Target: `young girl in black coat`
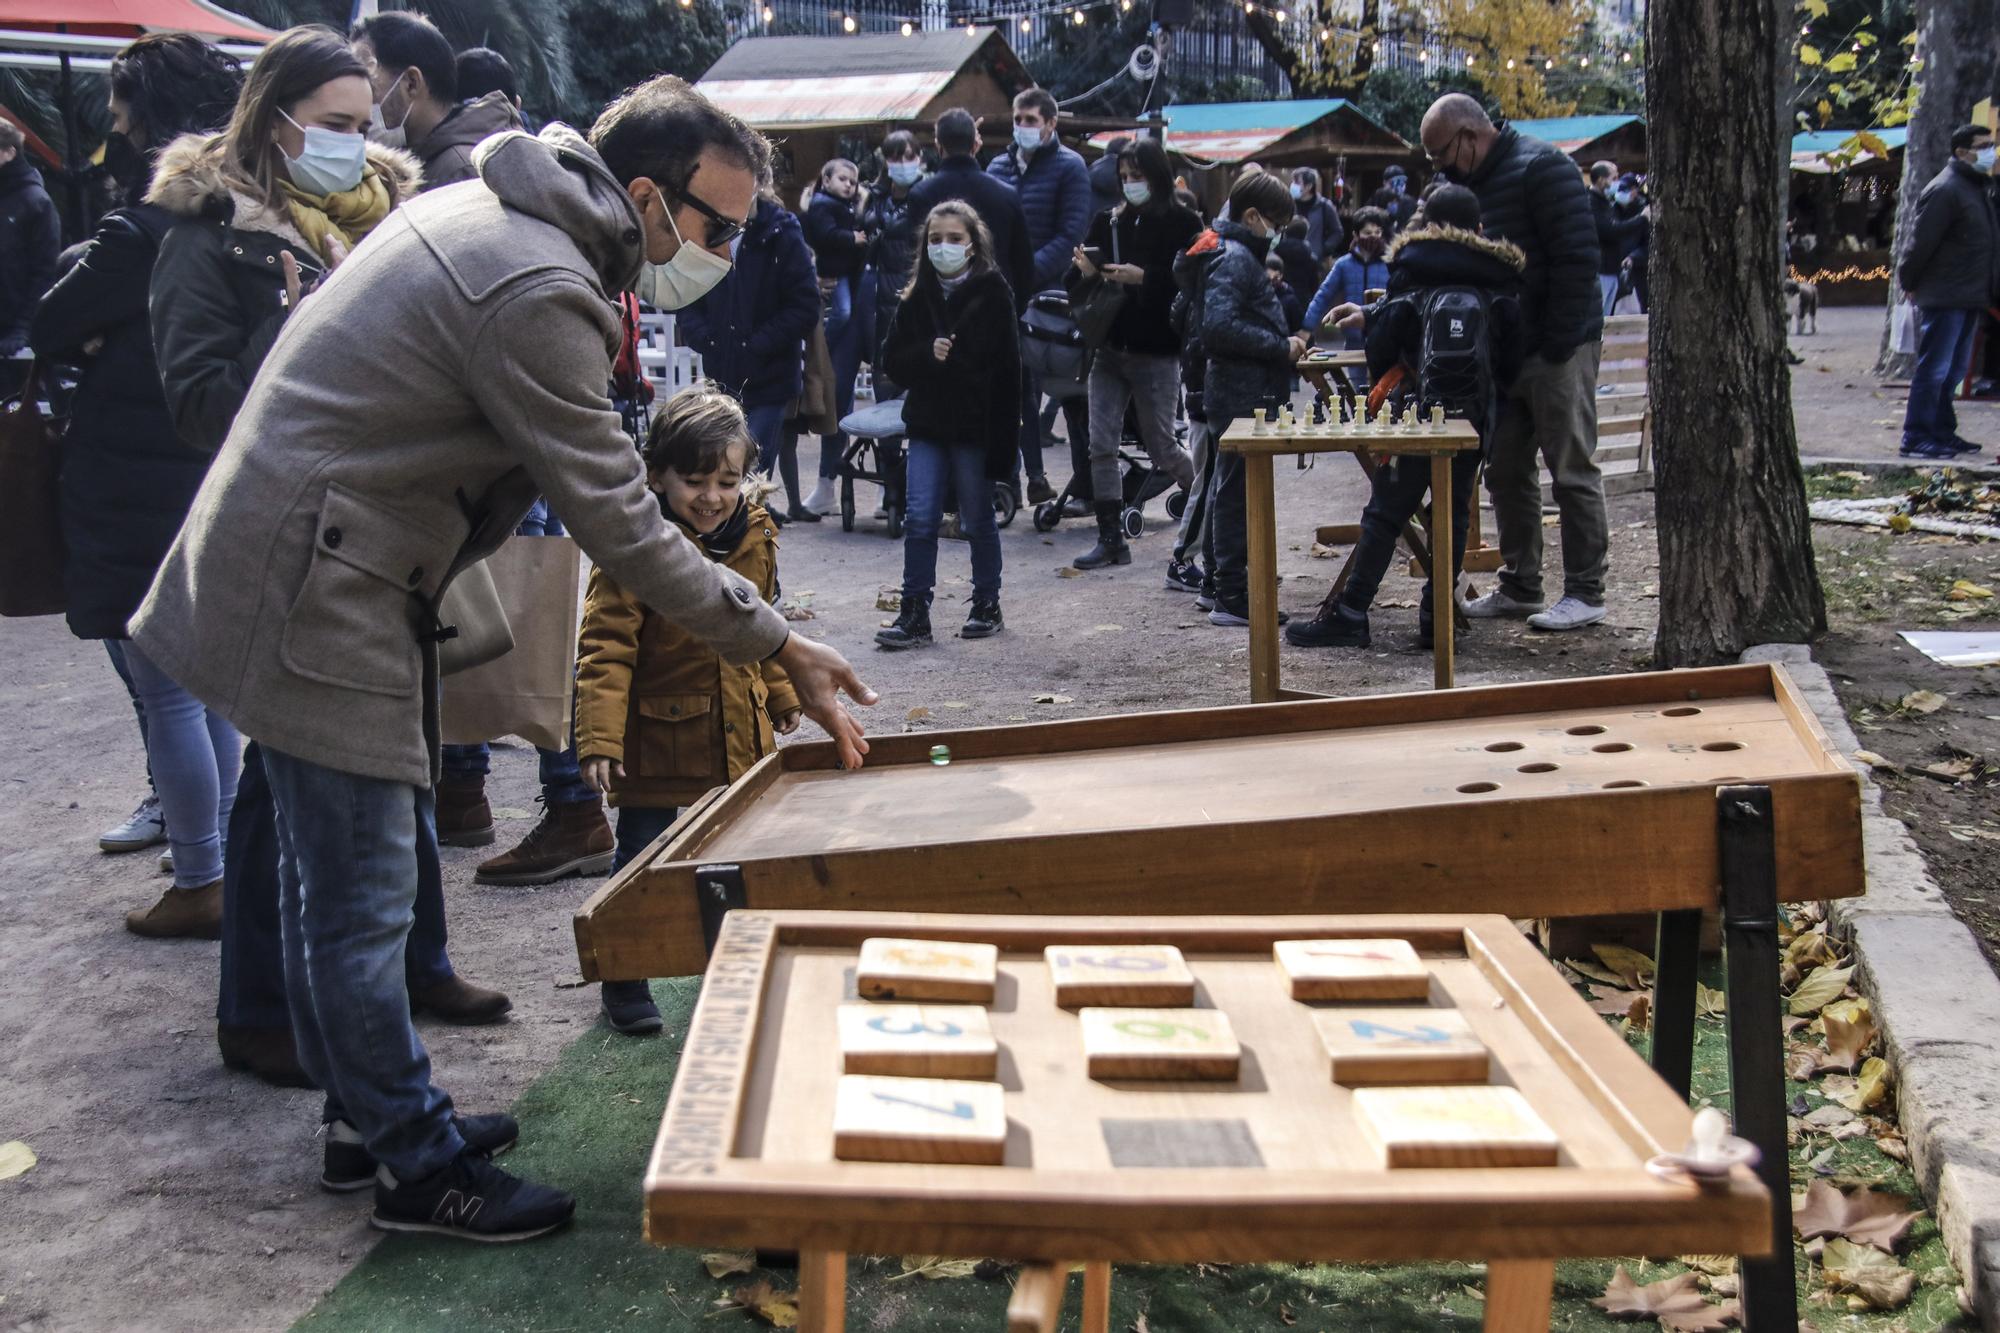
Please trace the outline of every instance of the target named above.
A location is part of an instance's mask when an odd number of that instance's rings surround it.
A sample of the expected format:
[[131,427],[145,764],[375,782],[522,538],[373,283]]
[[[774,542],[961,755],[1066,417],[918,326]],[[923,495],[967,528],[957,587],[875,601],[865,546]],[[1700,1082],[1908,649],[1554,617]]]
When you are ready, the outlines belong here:
[[1004,628],[999,602],[1002,555],[991,497],[992,483],[1011,479],[1019,427],[1019,355],[1013,293],[995,266],[991,234],[972,207],[955,199],[937,205],[927,217],[915,273],[884,341],[883,363],[891,378],[908,389],[904,404],[907,450],[905,564],[900,615],[894,625],[877,633],[877,643],[887,650],[902,650],[932,643],[929,607],[935,582],[939,531],[947,489],[956,489],[961,528],[971,544],[973,604],[959,637],[987,638]]

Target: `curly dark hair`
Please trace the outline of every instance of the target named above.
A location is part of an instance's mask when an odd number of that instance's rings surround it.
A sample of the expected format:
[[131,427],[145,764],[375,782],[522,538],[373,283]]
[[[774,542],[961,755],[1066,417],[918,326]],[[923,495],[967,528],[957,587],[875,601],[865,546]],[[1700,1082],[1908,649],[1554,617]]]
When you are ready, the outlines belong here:
[[214,45],[182,32],[144,35],[121,50],[110,63],[109,78],[111,95],[128,108],[133,144],[151,158],[175,138],[191,132],[213,132],[229,122],[243,82],[241,62]]

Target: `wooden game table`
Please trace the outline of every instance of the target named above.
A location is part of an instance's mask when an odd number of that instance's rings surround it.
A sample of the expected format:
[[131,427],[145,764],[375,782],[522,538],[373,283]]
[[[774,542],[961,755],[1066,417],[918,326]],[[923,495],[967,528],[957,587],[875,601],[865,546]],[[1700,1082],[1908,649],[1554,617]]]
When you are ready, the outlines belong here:
[[1349,373],[1354,368],[1366,369],[1367,358],[1364,350],[1342,348],[1334,351],[1318,349],[1297,360],[1295,366],[1298,373],[1312,384],[1319,395],[1329,401],[1344,399],[1351,403],[1355,401],[1358,392]]
[[1258,433],[1250,419],[1237,418],[1217,443],[1220,449],[1242,455],[1245,463],[1251,687],[1253,704],[1323,696],[1283,689],[1280,684],[1274,460],[1280,454],[1338,453],[1422,457],[1430,459],[1432,556],[1434,565],[1444,551],[1442,573],[1433,567],[1434,607],[1433,626],[1434,688],[1447,689],[1454,687],[1454,582],[1450,573],[1452,459],[1459,453],[1480,448],[1479,435],[1466,420],[1448,420],[1442,429],[1360,429],[1353,425],[1301,423],[1295,431]]
[[[724,921],[645,1179],[645,1235],[655,1243],[799,1250],[802,1330],[841,1331],[847,1254],[923,1252],[1027,1261],[1007,1327],[1053,1328],[1069,1261],[1086,1263],[1084,1330],[1107,1333],[1111,1263],[1486,1260],[1488,1333],[1544,1333],[1556,1257],[1663,1253],[1770,1253],[1772,1200],[1767,1186],[1743,1166],[1705,1187],[1652,1161],[1687,1145],[1692,1117],[1684,1098],[1645,1065],[1505,917],[1041,917],[734,911]],[[858,1002],[854,977],[863,940],[883,936],[998,946],[997,981],[985,1010],[1000,1052],[990,1080],[1004,1107],[1004,1153],[996,1165],[951,1164],[931,1141],[899,1160],[859,1160],[836,1139],[836,1084],[846,1084],[836,1010]],[[1090,1012],[1059,1008],[1045,946],[1176,945],[1195,979],[1194,1014],[1221,1011],[1242,1049],[1236,1077],[1210,1080],[1090,1077],[1083,1057]],[[1408,941],[1420,957],[1419,996],[1393,1019],[1422,1035],[1425,1021],[1462,1020],[1489,1057],[1478,1073],[1439,1087],[1437,1075],[1357,1076],[1330,1054],[1351,1028],[1366,1043],[1406,1038],[1360,1020],[1380,1007],[1293,1000],[1272,954],[1278,941]],[[971,1133],[963,1084],[911,1078],[865,1118],[946,1135]],[[1515,1090],[1538,1121],[1536,1165],[1512,1152],[1515,1124],[1462,1101],[1460,1084]],[[1362,1102],[1385,1093],[1443,1113],[1429,1129]],[[884,1020],[878,1028],[911,1034],[915,1023]]]

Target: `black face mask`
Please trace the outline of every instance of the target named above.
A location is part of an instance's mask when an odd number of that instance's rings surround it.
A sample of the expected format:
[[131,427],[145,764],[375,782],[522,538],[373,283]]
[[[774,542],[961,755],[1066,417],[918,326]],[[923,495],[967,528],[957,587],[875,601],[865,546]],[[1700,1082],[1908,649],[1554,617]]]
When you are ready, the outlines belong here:
[[150,180],[151,162],[148,156],[134,145],[127,135],[116,131],[107,136],[104,146],[104,166],[107,172],[118,185],[128,204],[141,203]]

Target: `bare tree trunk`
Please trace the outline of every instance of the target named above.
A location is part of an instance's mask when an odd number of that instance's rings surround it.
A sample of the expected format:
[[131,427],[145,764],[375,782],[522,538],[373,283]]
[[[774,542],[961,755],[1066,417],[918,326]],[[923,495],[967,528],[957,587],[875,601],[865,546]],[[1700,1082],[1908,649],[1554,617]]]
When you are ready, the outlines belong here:
[[1647,112],[1651,191],[1659,206],[1652,242],[1651,400],[1654,414],[1661,599],[1655,658],[1664,667],[1728,661],[1759,641],[1803,642],[1825,626],[1824,602],[1816,574],[1790,395],[1781,243],[1788,164],[1791,0],[1652,0],[1648,16]]
[[[1914,223],[1917,202],[1923,189],[1950,158],[1949,139],[1953,130],[1967,122],[1972,106],[1994,94],[2000,54],[2000,0],[1937,0],[1917,7],[1918,37],[1914,58],[1922,63],[1917,79],[1919,95],[1908,129],[1891,256],[1892,267],[1902,254]],[[1884,378],[1908,378],[1914,358],[1894,351],[1889,338],[1889,318],[1902,295],[1892,274],[1876,372]]]

